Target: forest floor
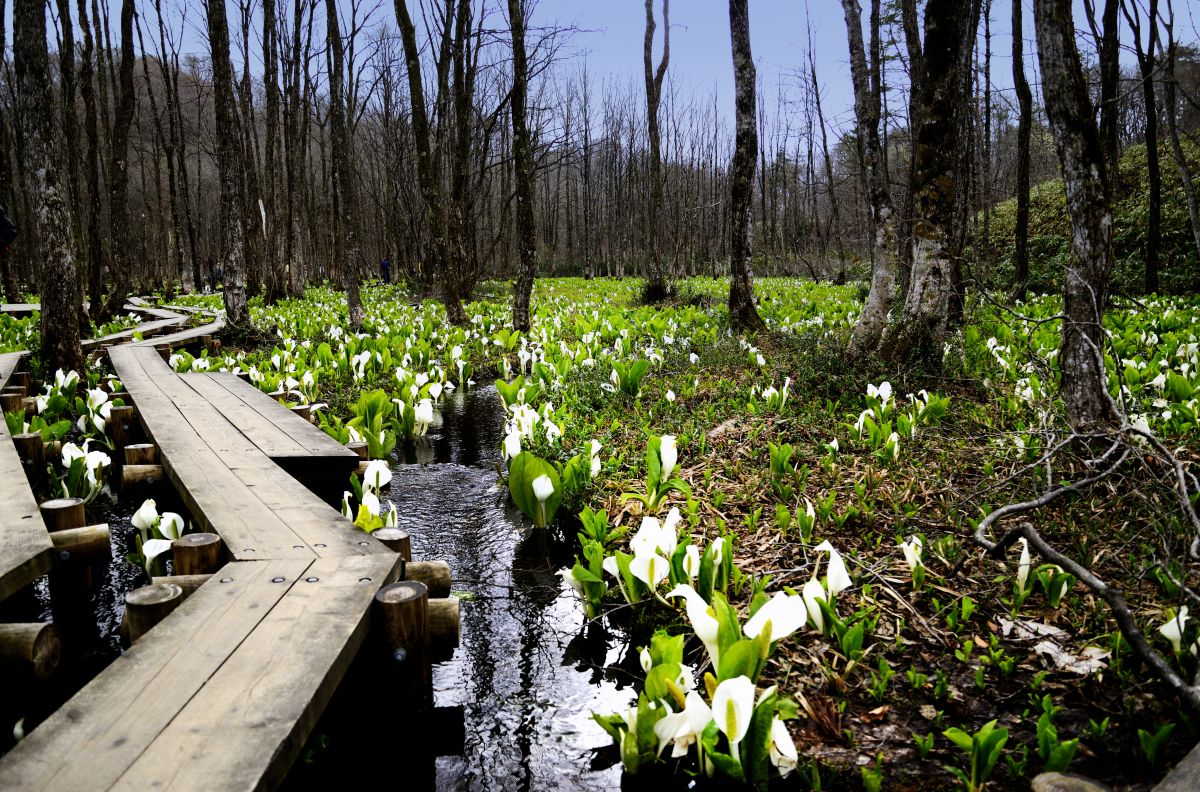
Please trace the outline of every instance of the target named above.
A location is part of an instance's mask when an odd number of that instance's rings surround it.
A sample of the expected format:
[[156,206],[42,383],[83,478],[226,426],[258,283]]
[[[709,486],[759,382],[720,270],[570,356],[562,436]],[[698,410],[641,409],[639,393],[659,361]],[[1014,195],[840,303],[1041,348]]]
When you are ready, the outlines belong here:
[[[381,430],[380,455],[411,431],[411,419],[375,424],[361,397],[377,389],[411,404],[429,393],[428,384],[523,380],[536,427],[521,436],[521,447],[560,472],[595,439],[601,444],[601,471],[574,490],[564,483],[563,514],[602,508],[611,530],[603,550],[621,550],[644,517],[642,504],[624,494],[645,491],[647,437],[677,437],[679,476],[691,492],[673,491],[657,513],[678,506],[685,539],[700,546],[723,534],[732,542],[735,565],[728,600],[743,613],[757,607],[755,593],[799,589],[824,565],[816,545],[827,540],[844,556],[854,584],[835,598],[843,633],[805,629],[775,645],[760,681],[797,701],[799,716],[788,724],[800,756],[796,775],[821,788],[961,789],[953,768],[969,768],[968,755],[943,734],[954,727],[973,734],[993,719],[1009,734],[988,788],[1021,789],[1045,767],[1069,769],[1120,788],[1147,789],[1200,738],[1200,726],[1123,642],[1105,605],[1075,580],[1034,557],[1021,586],[1018,547],[1002,562],[989,559],[972,543],[972,528],[991,509],[1040,495],[1048,485],[1085,477],[1088,449],[1070,445],[1047,460],[1043,452],[1068,434],[1053,389],[1057,329],[1053,322],[1022,321],[991,305],[972,306],[966,328],[948,345],[942,371],[935,376],[875,360],[850,359],[844,350],[858,306],[858,289],[767,278],[756,284],[770,333],[743,340],[724,327],[724,284],[707,280],[684,281],[673,301],[657,308],[637,305],[637,281],[539,280],[534,329],[525,339],[507,331],[507,285],[485,283],[468,309],[468,328],[444,327],[436,303],[414,306],[399,287],[367,288],[368,325],[359,337],[348,327],[339,293],[313,289],[306,300],[252,308],[255,321],[281,338],[277,345],[197,363],[185,353],[176,368],[251,367],[261,388],[295,390],[302,400],[328,403],[321,420],[335,436]],[[1195,671],[1194,626],[1186,624],[1178,655],[1158,630],[1183,602],[1175,576],[1196,585],[1195,570],[1182,563],[1183,530],[1169,476],[1148,457],[1028,517],[1053,545],[1123,591],[1151,643],[1190,678]],[[1200,301],[1163,299],[1110,313],[1112,386],[1192,471],[1199,453],[1197,332]],[[647,637],[654,626],[689,635],[683,615],[646,597],[631,628]],[[921,537],[923,582],[917,586],[899,544]],[[1044,296],[1017,307],[1033,320],[1054,315],[1056,298]],[[706,665],[704,648],[692,637],[685,655],[699,676]],[[614,580],[599,612],[627,613]],[[653,775],[686,773],[690,759],[656,768]],[[846,643],[843,628],[862,625],[862,646]],[[650,364],[642,377],[625,376],[638,359]]]

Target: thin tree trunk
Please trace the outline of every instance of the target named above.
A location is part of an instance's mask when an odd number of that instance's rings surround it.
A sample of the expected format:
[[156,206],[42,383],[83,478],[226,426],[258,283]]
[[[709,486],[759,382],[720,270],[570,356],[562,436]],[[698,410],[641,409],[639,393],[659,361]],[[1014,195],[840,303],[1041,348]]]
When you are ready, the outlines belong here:
[[1177,53],[1177,46],[1173,34],[1173,9],[1172,14],[1165,27],[1167,42],[1163,83],[1167,125],[1173,154],[1185,193],[1190,225],[1198,256],[1200,254],[1200,207],[1198,207],[1195,186],[1181,145],[1177,121],[1175,64]]
[[663,27],[663,51],[658,66],[654,68],[652,53],[655,28],[653,9],[653,0],[645,0],[646,21],[643,48],[644,79],[647,102],[647,129],[650,151],[646,231],[648,251],[646,269],[646,287],[643,297],[646,302],[659,303],[668,295],[660,246],[660,216],[663,199],[661,144],[659,117],[662,87],[669,60],[670,25],[668,0],[662,1]]
[[14,48],[17,120],[22,132],[26,189],[31,197],[42,254],[42,277],[39,287],[42,309],[40,361],[45,371],[66,370],[84,371],[84,361],[80,344],[79,308],[74,255],[71,242],[70,219],[63,197],[63,186],[55,163],[57,159],[52,147],[53,127],[50,69],[46,35],[44,0],[14,0]]
[[109,212],[112,246],[109,253],[111,290],[101,310],[93,312],[97,325],[106,322],[122,309],[127,295],[132,265],[127,250],[130,238],[127,203],[129,134],[135,110],[135,99],[133,78],[134,64],[133,29],[134,0],[123,0],[120,14],[121,50],[115,100],[110,157]]
[[440,174],[433,150],[429,120],[426,108],[420,62],[420,50],[417,43],[415,29],[405,0],[395,0],[396,13],[404,49],[408,77],[413,133],[417,157],[418,182],[425,207],[431,240],[431,250],[435,271],[441,272],[443,279],[443,297],[448,318],[455,324],[465,324],[466,315],[461,302],[457,280],[450,271],[451,266],[446,218]]
[[356,193],[347,124],[345,59],[335,0],[326,0],[326,20],[330,59],[329,100],[330,139],[333,164],[331,177],[333,210],[333,260],[330,271],[336,272],[339,268],[344,273],[349,314],[352,327],[356,330],[361,328],[364,316],[359,290],[360,253],[357,229]]
[[1022,3],[1012,2],[1012,44],[1013,76],[1018,102],[1017,156],[1016,169],[1016,216],[1015,223],[1013,300],[1018,301],[1024,299],[1029,279],[1028,233],[1030,204],[1030,155],[1032,112],[1032,94],[1025,73],[1023,47]]
[[741,329],[762,330],[766,327],[756,309],[753,287],[752,266],[752,195],[757,153],[756,102],[756,74],[751,49],[747,0],[730,0],[729,9],[735,90],[735,150],[731,173],[731,210],[730,262],[731,278],[728,306],[731,326]]
[[212,61],[214,107],[217,138],[217,155],[220,180],[220,260],[223,278],[226,321],[234,331],[245,332],[249,327],[244,266],[245,258],[241,177],[242,155],[233,85],[228,24],[224,2],[208,2],[207,20]]
[[528,71],[525,46],[525,11],[522,0],[507,0],[512,41],[513,63],[513,86],[511,96],[511,109],[513,129],[516,234],[519,258],[519,274],[515,285],[513,315],[513,327],[527,332],[530,328],[530,299],[536,271],[536,243],[534,223],[533,162],[530,137],[526,116]]
[[[1145,116],[1144,139],[1146,149],[1148,184],[1148,212],[1144,252],[1144,291],[1153,294],[1159,290],[1159,246],[1161,234],[1161,172],[1158,147],[1158,115],[1154,84],[1154,77],[1158,32],[1158,0],[1150,0],[1145,23],[1148,27],[1148,44],[1143,48],[1142,39],[1142,23],[1140,11],[1135,2],[1121,5],[1134,34],[1135,52],[1140,69]],[[1118,163],[1109,163],[1115,172]]]
[[[879,134],[881,94],[878,80],[871,77],[879,74],[878,51],[872,51],[873,63],[868,67],[862,34],[861,13],[858,0],[842,0],[848,35],[851,69],[854,88],[858,151],[871,222],[872,254],[872,278],[870,292],[852,336],[851,349],[859,354],[879,348],[896,290],[894,211],[886,174],[882,164],[883,155]],[[872,39],[876,40],[879,17],[877,12],[878,0],[873,0]]]
[[1063,279],[1065,303],[1060,358],[1063,398],[1071,427],[1085,430],[1117,422],[1117,409],[1107,390],[1103,350],[1105,335],[1101,322],[1106,301],[1108,280],[1111,267],[1112,216],[1110,187],[1103,157],[1102,144],[1075,40],[1070,0],[1035,0],[1035,20],[1046,109],[1062,168],[1067,208],[1072,227],[1070,259]]

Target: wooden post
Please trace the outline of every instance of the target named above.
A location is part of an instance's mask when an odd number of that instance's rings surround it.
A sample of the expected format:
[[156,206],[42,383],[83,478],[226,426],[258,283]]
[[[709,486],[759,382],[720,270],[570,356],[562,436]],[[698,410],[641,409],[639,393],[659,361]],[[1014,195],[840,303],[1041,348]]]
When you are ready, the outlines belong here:
[[214,533],[194,533],[183,535],[172,543],[173,557],[173,568],[177,575],[205,575],[215,572],[221,565],[221,558],[223,547],[220,537]]
[[184,598],[188,597],[206,583],[212,578],[212,574],[179,574],[170,576],[156,576],[151,579],[152,584],[173,584],[177,585],[182,589]]
[[165,481],[162,465],[154,464],[125,464],[122,468],[122,489],[128,489],[142,485],[153,486]]
[[401,694],[426,702],[432,700],[432,672],[429,651],[429,600],[426,585],[416,582],[398,582],[383,587],[375,594],[375,608],[380,624],[380,632],[387,647],[391,650],[399,668],[397,672]]
[[27,478],[32,486],[37,487],[45,477],[46,467],[45,445],[39,432],[16,434],[12,438],[18,454],[22,462]]
[[0,666],[19,675],[29,675],[40,680],[49,679],[57,669],[61,658],[61,641],[52,623],[26,623],[22,624],[0,624]]
[[289,409],[294,413],[305,420],[311,422],[312,418],[311,417],[309,405],[304,404],[292,406]]
[[173,583],[161,583],[142,587],[126,593],[126,608],[131,642],[135,642],[176,608],[183,601],[183,591],[181,586]]
[[460,644],[460,604],[457,598],[430,599],[428,607],[428,628],[431,659],[434,663],[450,659],[454,651]]
[[239,370],[235,372],[236,376],[244,382],[250,383],[250,373],[245,370]]
[[52,533],[63,530],[83,527],[85,523],[84,502],[79,498],[61,498],[44,501],[39,508],[48,531]]
[[32,377],[30,372],[26,371],[20,371],[12,374],[10,378],[10,385],[22,387],[28,393],[32,385]]
[[417,581],[422,583],[428,588],[430,597],[437,599],[449,597],[452,579],[451,571],[448,563],[444,561],[420,561],[418,562],[405,562],[403,570],[403,579],[407,581]]
[[159,452],[157,446],[149,443],[143,444],[131,444],[124,447],[124,460],[126,465],[151,465],[158,464],[159,460]]
[[356,452],[361,460],[368,461],[368,446],[366,442],[361,441],[349,442],[346,447]]
[[36,397],[25,397],[22,401],[22,406],[25,413],[26,419],[30,419],[38,414],[37,409],[37,401]]
[[129,405],[112,407],[108,426],[117,450],[121,452],[128,441],[129,425],[134,418],[136,411],[134,407]]
[[54,546],[58,564],[68,564],[83,563],[102,558],[111,558],[112,553],[109,526],[104,524],[59,530],[50,534]]
[[4,388],[0,393],[0,410],[5,413],[22,411],[25,395],[23,389],[11,388]]
[[170,344],[158,344],[154,347],[164,362],[169,364],[169,360],[172,354],[172,349]]
[[372,536],[393,551],[399,554],[406,562],[411,561],[411,548],[410,537],[407,531],[397,528],[380,528],[373,532]]

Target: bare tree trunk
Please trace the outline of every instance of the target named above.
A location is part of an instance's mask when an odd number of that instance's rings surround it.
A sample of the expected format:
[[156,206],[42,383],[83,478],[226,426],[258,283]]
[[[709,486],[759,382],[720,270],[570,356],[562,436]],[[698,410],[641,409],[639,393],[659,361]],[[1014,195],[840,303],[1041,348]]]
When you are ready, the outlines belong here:
[[730,179],[731,183],[730,290],[728,304],[731,327],[762,331],[766,327],[756,309],[753,287],[751,227],[752,195],[757,153],[756,102],[756,74],[751,49],[747,0],[730,0],[729,7],[735,90],[735,150]]
[[[1148,27],[1148,43],[1143,48],[1142,39],[1142,22],[1139,8],[1136,3],[1123,3],[1122,8],[1134,34],[1135,52],[1140,70],[1145,113],[1144,138],[1146,149],[1149,195],[1144,254],[1145,279],[1144,290],[1148,293],[1156,293],[1159,287],[1159,261],[1158,252],[1161,233],[1161,172],[1158,148],[1158,116],[1154,85],[1155,58],[1158,45],[1158,0],[1150,0],[1145,22]],[[1116,171],[1118,163],[1114,162],[1109,164]]]
[[[910,79],[908,130],[910,147],[915,146],[921,115],[918,107],[916,87],[925,82],[924,57],[921,43],[917,0],[900,0],[902,25],[907,53]],[[908,188],[905,192],[902,206],[897,258],[900,293],[902,297],[908,295],[913,267],[915,205],[912,186],[915,182],[916,157],[910,155],[908,159]]]
[[263,180],[264,206],[266,218],[265,263],[269,277],[267,296],[271,302],[281,299],[287,292],[286,285],[285,260],[279,249],[278,208],[278,181],[276,171],[278,159],[278,120],[280,99],[278,81],[278,36],[275,6],[275,0],[263,0],[263,34],[265,105],[265,130]]
[[416,148],[419,185],[426,211],[435,271],[441,272],[443,279],[443,297],[448,318],[455,324],[465,324],[466,315],[462,305],[457,279],[449,269],[454,266],[450,259],[445,208],[439,168],[433,150],[420,65],[420,50],[417,43],[415,29],[406,4],[407,0],[395,0],[396,13],[404,49],[408,77],[413,133]]
[[647,103],[647,130],[650,148],[649,179],[646,225],[648,252],[646,267],[646,287],[643,297],[647,303],[659,303],[668,295],[660,244],[660,216],[663,198],[661,151],[661,140],[659,124],[659,111],[662,87],[669,60],[670,25],[668,0],[662,1],[663,27],[663,53],[657,68],[653,66],[652,52],[655,28],[653,9],[653,0],[645,0],[646,23],[643,50],[644,74]]
[[1018,117],[1016,177],[1016,216],[1015,223],[1013,300],[1018,301],[1025,297],[1029,276],[1028,232],[1030,204],[1030,155],[1032,112],[1032,94],[1025,74],[1023,48],[1022,4],[1015,1],[1012,5],[1012,51],[1014,84],[1018,101]]
[[208,2],[207,19],[213,71],[213,88],[220,184],[221,265],[223,270],[224,302],[227,322],[233,330],[244,332],[249,327],[244,266],[245,258],[241,178],[242,156],[233,85],[228,26],[225,2]]
[[94,320],[98,324],[104,323],[121,310],[127,295],[132,266],[127,250],[130,238],[127,203],[129,134],[135,110],[135,99],[133,79],[134,61],[133,32],[134,0],[123,0],[120,19],[121,37],[121,50],[115,98],[110,156],[109,195],[109,220],[112,244],[109,254],[111,290],[102,308],[93,311]]
[[31,197],[43,259],[42,278],[39,287],[42,310],[40,355],[43,368],[49,372],[58,368],[84,372],[84,362],[80,344],[79,303],[69,215],[63,198],[63,189],[52,148],[53,130],[51,83],[45,23],[45,0],[14,0],[14,48],[17,120],[22,132],[26,187]]
[[517,242],[519,257],[519,274],[515,285],[513,315],[514,329],[528,331],[530,327],[530,298],[536,272],[536,243],[534,223],[533,164],[530,136],[526,116],[528,70],[525,46],[525,10],[522,0],[507,0],[512,40],[513,64],[513,85],[511,97],[516,205],[515,209]]
[[1062,168],[1067,207],[1072,226],[1070,259],[1064,278],[1065,303],[1060,358],[1063,395],[1068,420],[1075,429],[1088,429],[1117,422],[1117,409],[1107,390],[1103,351],[1105,335],[1101,324],[1111,266],[1112,215],[1110,190],[1099,130],[1096,126],[1087,85],[1075,43],[1070,0],[1035,0],[1035,20],[1046,109]]
[[[872,51],[872,65],[868,68],[862,33],[861,13],[858,0],[842,0],[848,35],[851,69],[854,88],[858,151],[871,221],[872,249],[872,278],[870,292],[852,336],[851,349],[857,353],[873,351],[879,347],[896,291],[894,211],[886,173],[882,164],[883,155],[879,133],[880,110],[879,51]],[[878,0],[873,0],[872,39],[878,39]]]
[[1200,255],[1200,208],[1197,204],[1196,192],[1192,176],[1181,145],[1177,120],[1176,85],[1175,66],[1177,51],[1177,45],[1173,35],[1174,18],[1172,8],[1171,14],[1165,25],[1167,43],[1164,61],[1165,65],[1163,83],[1167,125],[1173,154],[1185,193],[1191,230],[1198,255]]
[[359,290],[359,243],[357,229],[356,193],[347,124],[345,60],[335,0],[326,0],[326,20],[330,59],[329,104],[330,137],[333,165],[332,171],[333,233],[333,260],[330,271],[337,272],[340,268],[345,277],[348,309],[351,325],[357,330],[361,328],[364,316]]
[[903,313],[897,327],[884,344],[884,356],[897,360],[917,358],[933,368],[940,364],[955,297],[954,273],[960,224],[958,186],[964,143],[961,134],[969,81],[962,74],[973,46],[977,8],[957,0],[930,0],[925,10],[922,80],[916,87],[919,124],[914,150],[914,178],[912,186],[914,213],[913,270]]

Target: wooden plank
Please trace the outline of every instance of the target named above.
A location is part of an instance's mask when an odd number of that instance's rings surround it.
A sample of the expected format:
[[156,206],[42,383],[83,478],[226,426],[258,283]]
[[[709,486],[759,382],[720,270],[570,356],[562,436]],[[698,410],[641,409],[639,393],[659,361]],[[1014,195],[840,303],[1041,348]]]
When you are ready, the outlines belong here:
[[15,303],[11,304],[5,303],[0,305],[0,312],[11,315],[15,318],[24,318],[30,316],[35,312],[40,312],[41,308],[40,304],[36,303]]
[[158,334],[167,329],[179,326],[186,321],[186,316],[177,315],[170,319],[163,319],[142,323],[133,327],[100,338],[84,340],[81,344],[82,348],[86,350],[93,348],[103,343],[115,344],[132,339],[135,333],[140,333],[145,340],[137,343],[152,345],[165,342],[163,337],[149,338]]
[[0,388],[5,387],[12,375],[19,367],[23,358],[27,353],[23,351],[13,352],[0,354]]
[[1159,784],[1155,786],[1153,792],[1194,792],[1200,788],[1200,745],[1197,745],[1181,760]]
[[[234,558],[250,560],[268,557],[293,557],[305,552],[322,557],[388,553],[386,546],[355,528],[351,522],[280,469],[179,376],[172,373],[151,348],[112,349],[113,363],[137,405],[144,426],[159,445],[165,471],[180,491],[193,514],[208,529],[221,535]],[[132,382],[125,377],[127,370],[133,377]]]
[[[143,361],[150,362],[146,352],[164,372],[169,370],[153,350],[141,350],[131,347],[110,349],[110,356],[118,375],[137,405],[139,418],[148,434],[159,447],[164,471],[176,487],[196,522],[205,530],[220,534],[234,559],[251,560],[270,558],[306,558],[319,554],[267,508],[229,463],[199,435],[177,401],[163,391],[143,367]],[[238,452],[254,456],[262,467],[270,466],[269,460],[249,444]],[[169,373],[164,380],[176,377]]]
[[[295,440],[276,425],[212,379],[206,372],[181,375],[181,379],[217,410],[261,451],[273,460],[290,457],[307,457],[313,455],[309,449]],[[279,405],[275,406],[287,412],[290,418],[304,421]]]
[[[4,421],[0,419],[0,601],[6,599],[50,570],[53,557],[53,546],[30,487],[21,461]],[[0,387],[4,386],[20,363],[23,353],[0,354]]]
[[[89,790],[110,788],[144,753],[200,692],[212,686],[215,676],[307,572],[309,560],[230,563],[21,742],[0,761],[0,777],[6,790]],[[237,686],[229,695],[245,695],[245,689]],[[211,757],[210,767],[219,765],[221,757]]]
[[277,787],[299,753],[366,635],[374,593],[398,574],[398,557],[371,556],[356,558],[317,560],[205,685],[113,787],[118,790],[158,790],[267,789]]
[[186,346],[196,342],[204,335],[214,335],[224,328],[225,322],[224,317],[218,316],[210,323],[187,329],[135,343],[139,346],[151,346],[159,344],[170,344],[174,346]]
[[311,455],[345,460],[346,464],[355,466],[359,463],[357,453],[346,447],[317,427],[296,415],[257,388],[243,381],[234,374],[223,372],[213,372],[208,375],[214,383],[219,384],[226,392],[251,409],[260,417],[288,435]]

